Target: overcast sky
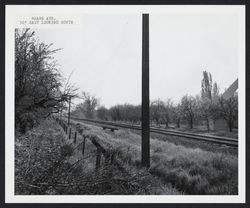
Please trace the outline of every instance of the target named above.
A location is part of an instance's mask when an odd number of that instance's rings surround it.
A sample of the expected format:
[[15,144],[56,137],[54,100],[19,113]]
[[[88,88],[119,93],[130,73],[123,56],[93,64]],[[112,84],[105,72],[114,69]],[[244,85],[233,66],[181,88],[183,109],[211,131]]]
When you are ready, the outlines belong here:
[[[151,99],[159,98],[163,99],[172,98],[176,103],[185,94],[195,95],[200,93],[202,75],[202,71],[206,70],[212,73],[213,80],[217,82],[222,92],[238,77],[238,31],[237,16],[231,15],[186,15],[150,15],[150,95]],[[40,40],[46,43],[54,43],[54,48],[64,48],[54,56],[58,61],[59,67],[66,78],[74,70],[71,81],[82,90],[95,95],[100,98],[100,102],[107,107],[117,104],[126,103],[141,104],[141,30],[141,15],[84,15],[82,20],[81,27],[69,29],[36,29],[36,34]]]

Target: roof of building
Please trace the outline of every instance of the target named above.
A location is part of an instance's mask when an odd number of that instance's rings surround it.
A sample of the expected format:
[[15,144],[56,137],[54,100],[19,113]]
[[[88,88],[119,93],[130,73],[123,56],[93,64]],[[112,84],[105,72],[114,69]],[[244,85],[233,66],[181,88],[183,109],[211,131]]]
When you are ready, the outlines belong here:
[[223,94],[222,96],[224,99],[228,99],[233,96],[236,91],[238,88],[238,77],[227,89]]

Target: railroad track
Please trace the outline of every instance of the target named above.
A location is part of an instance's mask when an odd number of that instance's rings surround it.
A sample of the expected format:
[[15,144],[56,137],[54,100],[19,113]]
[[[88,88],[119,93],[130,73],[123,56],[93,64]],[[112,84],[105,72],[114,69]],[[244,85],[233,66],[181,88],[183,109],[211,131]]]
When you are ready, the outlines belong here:
[[[152,127],[150,127],[150,132],[164,135],[168,135],[186,138],[196,140],[225,145],[233,147],[238,147],[238,139],[225,137],[208,135],[198,134],[185,132],[173,130],[164,129]],[[108,121],[104,121],[89,119],[85,119],[73,117],[70,117],[74,120],[81,121],[93,124],[104,125],[112,127],[129,128],[127,129],[141,130],[141,126],[137,125],[122,124]]]

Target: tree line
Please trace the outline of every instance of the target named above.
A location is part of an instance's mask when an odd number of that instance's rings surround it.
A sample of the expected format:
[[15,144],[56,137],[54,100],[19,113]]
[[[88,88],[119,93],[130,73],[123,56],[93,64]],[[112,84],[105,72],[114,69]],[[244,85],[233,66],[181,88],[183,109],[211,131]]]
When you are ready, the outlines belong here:
[[151,116],[151,122],[155,121],[154,122],[158,125],[165,123],[166,127],[168,127],[170,123],[174,123],[176,128],[180,128],[180,123],[187,123],[191,130],[194,126],[194,124],[202,124],[206,125],[207,130],[210,131],[211,129],[211,123],[215,123],[215,121],[219,119],[223,119],[227,123],[228,129],[231,132],[234,126],[234,123],[237,122],[238,116],[238,96],[236,92],[233,96],[226,100],[220,92],[219,94],[219,88],[216,82],[213,83],[212,79],[212,75],[207,71],[203,71],[203,77],[201,83],[201,91],[200,95],[193,96],[191,95],[186,95],[182,97],[179,103],[175,104],[169,98],[165,102],[159,99],[151,102],[150,110]]
[[125,104],[121,104],[115,105],[109,108],[109,109],[102,105],[100,105],[100,100],[96,96],[86,92],[82,92],[80,96],[77,98],[80,98],[83,102],[77,104],[71,114],[74,116],[82,118],[94,119],[98,119],[106,121],[121,121],[126,122],[139,123],[141,119],[141,106],[139,105]]
[[[203,77],[201,81],[201,93],[195,96],[191,95],[185,95],[181,98],[179,103],[176,104],[169,98],[165,100],[158,99],[150,101],[150,123],[159,126],[164,124],[167,129],[170,124],[176,128],[180,128],[182,124],[188,125],[190,129],[194,129],[194,125],[205,125],[208,131],[211,131],[211,126],[217,119],[223,119],[226,123],[230,132],[232,131],[235,122],[237,122],[238,116],[238,96],[236,92],[230,99],[225,99],[219,91],[218,83],[212,81],[212,76],[208,71],[203,71]],[[106,107],[99,104],[99,99],[94,96],[87,93],[83,93],[89,96],[84,96],[84,102],[78,104],[72,114],[78,116],[93,119],[97,119],[109,121],[119,121],[140,124],[141,120],[141,105],[123,104],[115,105],[109,108]]]

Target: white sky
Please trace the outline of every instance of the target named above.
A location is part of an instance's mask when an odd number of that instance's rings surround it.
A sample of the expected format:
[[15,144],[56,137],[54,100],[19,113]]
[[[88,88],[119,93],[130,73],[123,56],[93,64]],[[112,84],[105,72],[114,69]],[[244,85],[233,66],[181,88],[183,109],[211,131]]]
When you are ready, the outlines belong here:
[[[162,98],[160,99],[172,98],[176,103],[184,94],[190,94],[195,95],[200,93],[200,89],[203,69],[211,72],[214,81],[218,83],[222,92],[238,77],[238,20],[236,15],[222,14],[224,15],[176,15],[170,14],[168,15],[150,15],[150,95],[151,99]],[[141,101],[141,27],[141,15],[84,15],[82,20],[81,27],[69,29],[36,29],[36,34],[40,40],[46,43],[54,43],[54,48],[63,48],[63,50],[57,53],[55,57],[58,61],[61,70],[66,78],[70,73],[73,69],[74,71],[70,81],[77,85],[81,90],[86,91],[99,97],[102,105],[109,107],[118,103],[125,103],[139,104]]]

